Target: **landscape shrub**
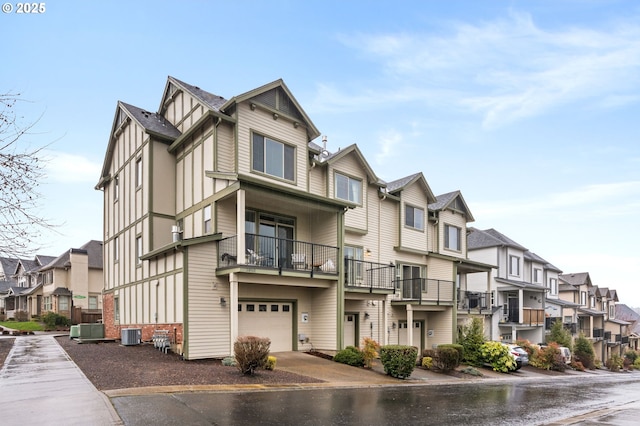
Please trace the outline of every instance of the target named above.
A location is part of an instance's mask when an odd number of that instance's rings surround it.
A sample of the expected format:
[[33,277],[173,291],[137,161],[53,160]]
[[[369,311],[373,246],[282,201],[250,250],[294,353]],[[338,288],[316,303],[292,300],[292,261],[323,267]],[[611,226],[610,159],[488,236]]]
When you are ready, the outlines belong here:
[[455,349],[458,353],[458,363],[456,367],[461,363],[464,357],[464,347],[460,344],[441,344],[436,348],[440,349],[449,348]]
[[468,366],[470,367],[466,367],[460,371],[462,372],[462,373],[474,376],[478,376],[479,377],[483,376],[482,372],[481,372],[475,368]]
[[14,317],[15,321],[20,322],[25,322],[29,320],[29,317],[28,312],[27,312],[23,310],[19,310],[14,312]]
[[529,340],[525,339],[519,339],[515,342],[518,346],[522,347],[528,354],[530,358],[531,357],[535,356],[537,351],[540,348],[536,345],[532,344]]
[[405,379],[409,377],[415,368],[418,351],[417,347],[400,345],[389,345],[381,348],[380,351],[380,357],[385,373],[395,378]]
[[237,366],[241,373],[247,375],[253,374],[256,369],[263,368],[266,364],[268,359],[270,346],[271,342],[270,339],[253,336],[240,336],[234,344],[234,354]]
[[222,365],[225,366],[236,366],[237,364],[234,357],[229,356],[222,359]]
[[547,346],[538,350],[535,357],[529,361],[531,365],[537,368],[547,370],[563,371],[566,369],[566,365],[561,354],[558,343],[552,342]]
[[277,358],[274,356],[268,356],[267,361],[265,367],[266,370],[271,370],[271,371],[275,370]]
[[362,353],[365,367],[371,368],[373,360],[379,356],[378,351],[380,348],[380,344],[376,341],[368,337],[364,337]]
[[458,367],[460,363],[459,352],[456,348],[446,347],[441,348],[439,347],[436,351],[436,356],[433,361],[435,367],[445,372],[451,371]]
[[581,362],[573,360],[571,364],[571,367],[576,370],[579,371],[585,371],[585,368]]
[[344,349],[337,352],[333,359],[334,361],[352,366],[361,367],[365,365],[365,361],[363,353],[359,349],[354,346],[349,346]]
[[516,362],[506,346],[499,342],[490,341],[485,343],[480,347],[480,351],[483,362],[489,364],[494,371],[503,372],[508,372],[516,370],[517,366]]
[[66,316],[58,314],[54,312],[49,311],[43,315],[41,320],[45,325],[46,329],[50,330],[54,330],[58,327],[67,327],[71,325],[70,320]]
[[638,353],[635,351],[630,349],[625,352],[624,357],[627,359],[633,364],[635,363],[636,359],[638,359]]
[[432,369],[433,365],[433,359],[432,357],[424,356],[422,359],[421,363],[422,367],[428,369]]
[[595,362],[595,354],[592,343],[583,335],[585,334],[580,334],[576,340],[574,346],[574,356],[575,360],[581,362],[584,368],[592,370],[596,367]]
[[458,337],[458,344],[462,345],[463,349],[463,355],[462,362],[474,366],[482,366],[483,362],[483,357],[480,349],[486,340],[484,336],[482,320],[474,317],[470,323],[459,328]]
[[566,347],[572,350],[572,336],[569,330],[566,329],[561,321],[555,321],[552,326],[549,334],[547,335],[546,340],[547,343],[557,343],[558,346]]
[[617,354],[612,354],[610,358],[606,361],[605,365],[610,371],[614,372],[618,372],[623,366],[623,360],[621,356]]
[[640,369],[640,356],[638,359],[637,357],[633,364],[634,369]]

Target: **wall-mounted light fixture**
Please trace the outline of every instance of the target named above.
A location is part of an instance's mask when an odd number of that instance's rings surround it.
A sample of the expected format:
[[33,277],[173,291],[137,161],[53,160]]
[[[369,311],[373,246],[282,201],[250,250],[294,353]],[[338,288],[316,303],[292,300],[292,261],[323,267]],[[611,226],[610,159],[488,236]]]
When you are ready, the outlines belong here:
[[394,321],[392,324],[392,329],[396,329],[396,324]]
[[367,312],[365,312],[364,315],[365,320],[368,320],[370,317],[369,313]]
[[372,255],[372,252],[368,247],[365,251],[365,257],[366,255],[368,257]]
[[226,302],[227,304],[225,297],[220,297],[220,305],[224,307],[225,305],[226,307]]

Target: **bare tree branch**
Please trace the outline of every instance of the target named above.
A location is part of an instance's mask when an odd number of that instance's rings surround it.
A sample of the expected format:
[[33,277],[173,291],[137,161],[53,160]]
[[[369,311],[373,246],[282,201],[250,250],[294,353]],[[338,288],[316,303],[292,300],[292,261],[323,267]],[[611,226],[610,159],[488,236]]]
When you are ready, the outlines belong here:
[[20,139],[30,131],[35,123],[24,126],[20,125],[16,117],[15,106],[19,99],[20,93],[0,94],[0,255],[11,257],[30,257],[40,246],[40,238],[43,230],[50,230],[56,227],[44,218],[40,207],[41,195],[38,191],[40,184],[45,177],[44,169],[45,163],[42,157],[42,151],[44,147],[36,148],[25,146],[20,146]]

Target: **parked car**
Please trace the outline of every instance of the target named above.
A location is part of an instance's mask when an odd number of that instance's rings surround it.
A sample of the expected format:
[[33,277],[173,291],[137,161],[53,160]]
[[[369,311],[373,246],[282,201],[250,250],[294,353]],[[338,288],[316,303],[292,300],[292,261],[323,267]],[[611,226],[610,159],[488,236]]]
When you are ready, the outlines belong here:
[[526,350],[519,346],[514,344],[509,344],[503,343],[509,350],[509,352],[513,357],[516,362],[516,370],[518,370],[524,366],[528,365],[529,361],[528,352],[527,354]]
[[572,359],[572,355],[570,349],[566,347],[559,347],[563,360],[567,365],[571,364]]

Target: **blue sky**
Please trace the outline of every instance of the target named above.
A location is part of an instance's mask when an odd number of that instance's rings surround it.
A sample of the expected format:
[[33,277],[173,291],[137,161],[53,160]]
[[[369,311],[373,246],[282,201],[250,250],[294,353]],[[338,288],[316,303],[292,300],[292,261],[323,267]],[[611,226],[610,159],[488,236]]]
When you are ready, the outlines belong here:
[[117,100],[156,111],[168,74],[228,99],[281,77],[335,151],[356,142],[380,178],[390,181],[421,170],[436,195],[460,189],[476,220],[472,227],[497,229],[566,272],[589,272],[595,285],[618,289],[621,302],[640,307],[640,232],[636,223],[640,210],[640,154],[638,108],[640,104],[640,2],[611,0],[497,1],[241,1],[173,1],[46,1],[46,11],[39,15],[0,14],[0,26],[5,60],[0,70],[0,92],[19,92],[25,101],[18,106],[25,124],[38,120],[31,134],[21,142],[37,146],[48,144],[48,178],[42,189],[42,210],[49,219],[62,224],[57,233],[44,235],[42,254],[56,255],[102,236],[102,196],[94,187],[98,180]]

